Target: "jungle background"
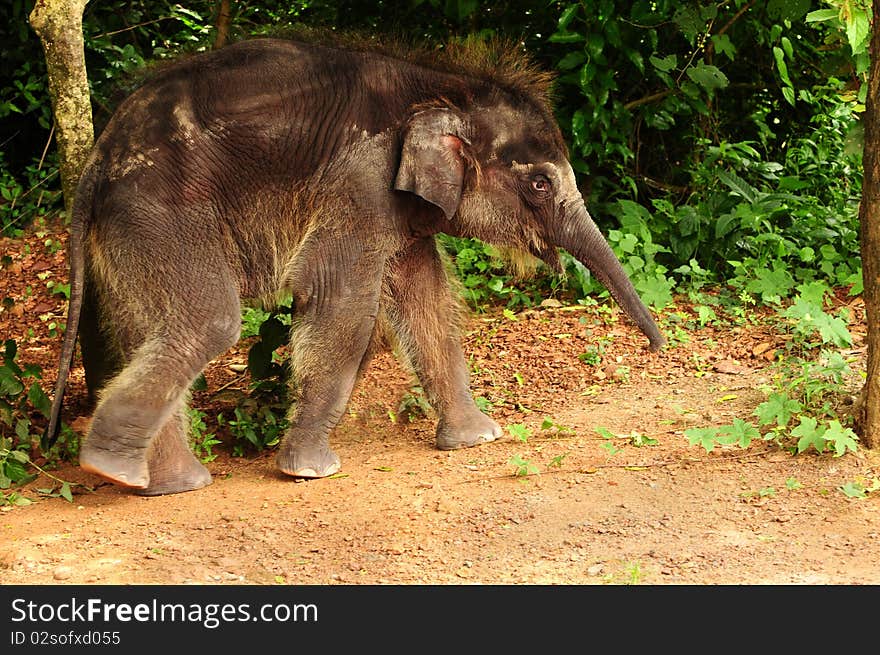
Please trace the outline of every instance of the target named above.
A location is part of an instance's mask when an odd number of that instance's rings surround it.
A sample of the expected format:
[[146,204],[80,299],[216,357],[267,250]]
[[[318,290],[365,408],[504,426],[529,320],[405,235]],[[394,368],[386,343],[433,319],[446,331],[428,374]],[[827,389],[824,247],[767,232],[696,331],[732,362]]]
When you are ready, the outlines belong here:
[[[193,391],[192,446],[222,484],[227,486],[214,529],[255,548],[256,556],[204,556],[183,572],[172,567],[173,554],[189,550],[167,527],[203,492],[153,501],[149,545],[100,533],[111,513],[137,511],[147,499],[128,496],[75,469],[76,454],[89,412],[81,374],[72,376],[61,436],[51,447],[43,436],[66,311],[65,219],[43,53],[27,19],[33,0],[9,0],[0,7],[0,338],[0,499],[12,540],[0,559],[5,580],[227,582],[489,581],[612,582],[876,582],[879,565],[855,550],[878,535],[876,460],[859,440],[852,409],[864,377],[865,329],[859,222],[872,7],[865,0],[586,1],[570,2],[439,0],[322,2],[118,0],[86,4],[83,29],[96,132],[153,63],[237,40],[310,27],[397,37],[437,49],[453,39],[499,37],[519,43],[541,66],[556,73],[556,109],[587,206],[671,342],[664,354],[649,355],[597,280],[564,252],[565,276],[543,269],[519,278],[494,248],[478,241],[441,236],[472,317],[465,336],[478,403],[506,428],[506,440],[469,453],[430,454],[432,415],[421,390],[390,356],[379,358],[357,391],[340,434],[344,470],[335,487],[299,484],[294,501],[271,470],[271,452],[286,427],[285,341],[293,307],[245,309],[241,345],[210,367]],[[301,549],[269,564],[280,536],[267,520],[241,509],[253,503],[258,510],[305,505]],[[340,486],[406,498],[403,507],[337,497]],[[405,526],[383,530],[342,514],[354,506]],[[581,522],[570,518],[585,493],[610,513]],[[81,569],[71,564],[85,547],[110,554]],[[340,549],[310,543],[331,533],[336,523]],[[520,533],[519,548],[504,550],[498,535]],[[50,518],[38,508],[53,504],[54,528],[32,532]],[[643,544],[607,555],[630,535]],[[758,555],[764,542],[773,543],[769,566]],[[667,490],[678,501],[663,506],[658,490]],[[537,523],[546,515],[554,523],[550,536]],[[633,507],[644,507],[650,518],[632,519]],[[426,522],[415,537],[413,515]],[[787,533],[801,536],[784,548]],[[230,486],[243,477],[252,487]]]

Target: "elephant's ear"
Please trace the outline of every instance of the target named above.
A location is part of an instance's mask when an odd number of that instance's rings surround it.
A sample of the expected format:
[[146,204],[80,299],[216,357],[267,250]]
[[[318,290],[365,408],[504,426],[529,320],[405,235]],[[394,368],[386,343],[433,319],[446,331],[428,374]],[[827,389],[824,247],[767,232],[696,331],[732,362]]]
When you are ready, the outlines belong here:
[[394,186],[396,190],[411,192],[442,209],[449,220],[458,209],[461,197],[465,166],[461,151],[467,142],[463,136],[463,120],[450,109],[436,108],[417,112],[412,116],[405,129],[399,166]]

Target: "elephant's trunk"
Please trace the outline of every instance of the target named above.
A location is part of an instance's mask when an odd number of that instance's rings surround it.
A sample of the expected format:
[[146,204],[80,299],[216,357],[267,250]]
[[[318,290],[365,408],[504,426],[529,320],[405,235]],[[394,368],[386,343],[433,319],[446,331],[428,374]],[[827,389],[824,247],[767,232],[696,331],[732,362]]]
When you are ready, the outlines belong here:
[[656,351],[666,344],[666,340],[653,319],[648,309],[641,300],[632,283],[609,245],[589,215],[582,200],[578,199],[569,210],[563,221],[563,226],[555,240],[557,245],[565,249],[588,268],[608,290],[613,298],[629,317],[649,339],[651,350]]

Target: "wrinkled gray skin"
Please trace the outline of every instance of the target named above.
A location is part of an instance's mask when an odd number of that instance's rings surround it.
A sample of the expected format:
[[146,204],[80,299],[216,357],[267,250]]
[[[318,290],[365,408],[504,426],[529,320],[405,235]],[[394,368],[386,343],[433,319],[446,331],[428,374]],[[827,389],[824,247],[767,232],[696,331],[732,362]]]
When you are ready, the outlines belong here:
[[382,332],[393,333],[399,350],[415,371],[439,417],[435,441],[439,449],[470,447],[499,438],[502,429],[475,407],[455,319],[456,305],[433,237],[438,231],[519,248],[559,268],[557,246],[567,249],[600,279],[657,350],[666,342],[587,212],[548,105],[523,86],[503,85],[381,55],[267,39],[245,42],[186,60],[160,73],[125,101],[98,140],[79,187],[70,233],[71,304],[49,434],[54,434],[78,325],[89,386],[102,387],[90,430],[80,448],[81,467],[146,495],[181,492],[209,485],[212,477],[189,450],[184,421],[187,390],[208,362],[238,342],[242,299],[271,299],[284,290],[292,291],[297,312],[291,347],[295,384],[290,427],[279,448],[276,465],[286,474],[309,478],[332,475],[341,465],[327,438],[343,414],[354,385]]

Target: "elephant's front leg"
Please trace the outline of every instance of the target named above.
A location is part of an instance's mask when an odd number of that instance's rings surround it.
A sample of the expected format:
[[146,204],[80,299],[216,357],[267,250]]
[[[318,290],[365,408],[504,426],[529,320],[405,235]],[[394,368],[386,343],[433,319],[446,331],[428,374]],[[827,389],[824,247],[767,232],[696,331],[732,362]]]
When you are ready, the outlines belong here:
[[329,435],[344,413],[375,328],[381,286],[383,263],[376,255],[350,251],[344,246],[326,249],[312,256],[298,275],[305,291],[296,295],[298,314],[291,338],[291,362],[293,390],[289,429],[281,443],[276,460],[279,469],[289,475],[306,478],[326,477],[340,470],[340,460],[329,446]]
[[419,240],[391,262],[388,268],[383,305],[390,324],[397,335],[400,349],[414,370],[439,418],[435,442],[439,449],[448,450],[473,446],[492,441],[501,435],[501,428],[476,407],[469,386],[469,373],[462,349],[457,321],[458,303],[453,296],[433,237]]

